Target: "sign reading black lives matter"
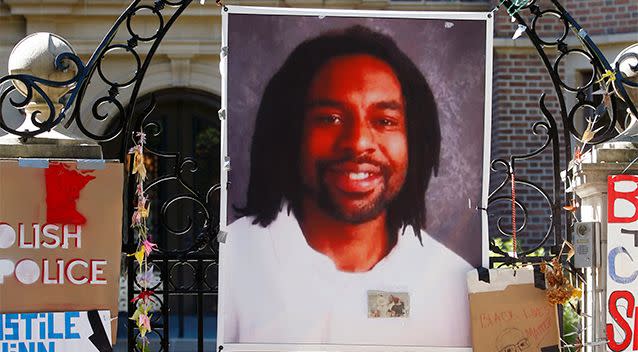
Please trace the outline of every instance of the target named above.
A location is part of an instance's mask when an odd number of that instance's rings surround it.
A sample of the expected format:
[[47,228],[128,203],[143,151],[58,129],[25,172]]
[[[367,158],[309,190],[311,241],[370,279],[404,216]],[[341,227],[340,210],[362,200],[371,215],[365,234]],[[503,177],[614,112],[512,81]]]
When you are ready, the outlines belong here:
[[488,13],[412,12],[253,8],[229,6],[223,13],[223,45],[221,58],[223,153],[221,210],[220,279],[218,344],[231,351],[312,350],[354,351],[375,349],[384,351],[471,350],[470,319],[466,274],[476,266],[487,266],[487,227],[485,211],[476,210],[487,206],[492,57],[492,19]]

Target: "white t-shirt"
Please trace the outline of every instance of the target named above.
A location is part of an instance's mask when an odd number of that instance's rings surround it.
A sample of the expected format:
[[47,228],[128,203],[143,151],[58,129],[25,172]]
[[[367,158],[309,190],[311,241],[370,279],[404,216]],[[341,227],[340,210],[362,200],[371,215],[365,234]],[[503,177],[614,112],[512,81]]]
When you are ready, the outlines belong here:
[[[352,273],[338,271],[330,258],[316,251],[308,245],[294,216],[284,209],[267,228],[252,224],[252,218],[241,218],[229,226],[227,240],[223,247],[223,276],[221,284],[224,343],[357,344],[471,347],[466,275],[472,268],[465,260],[422,231],[423,247],[409,226],[390,253],[368,272]],[[368,318],[368,291],[407,292],[409,296],[409,317]]]

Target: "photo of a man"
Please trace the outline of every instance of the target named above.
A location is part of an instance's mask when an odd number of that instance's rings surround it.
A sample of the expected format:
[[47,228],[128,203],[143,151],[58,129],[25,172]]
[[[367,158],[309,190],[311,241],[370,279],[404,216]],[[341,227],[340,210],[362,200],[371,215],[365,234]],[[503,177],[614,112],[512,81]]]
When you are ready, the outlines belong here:
[[[480,263],[471,263],[425,231],[430,212],[426,204],[430,181],[438,173],[441,162],[442,136],[439,110],[431,85],[412,59],[402,51],[392,37],[367,25],[342,21],[339,28],[324,30],[300,42],[293,48],[263,87],[249,137],[232,112],[233,96],[229,94],[229,155],[235,138],[243,135],[249,142],[248,175],[237,175],[233,166],[229,174],[229,193],[239,183],[247,183],[243,198],[228,196],[228,239],[222,246],[222,277],[220,281],[222,338],[224,343],[279,344],[314,344],[470,347],[469,314],[465,274]],[[478,254],[470,258],[481,258],[482,237],[480,225],[468,237]],[[478,111],[479,125],[478,137],[483,138],[482,111]],[[229,69],[228,79],[230,91],[235,71]],[[229,43],[229,52],[234,52],[233,39]],[[232,36],[233,15],[229,19]]]

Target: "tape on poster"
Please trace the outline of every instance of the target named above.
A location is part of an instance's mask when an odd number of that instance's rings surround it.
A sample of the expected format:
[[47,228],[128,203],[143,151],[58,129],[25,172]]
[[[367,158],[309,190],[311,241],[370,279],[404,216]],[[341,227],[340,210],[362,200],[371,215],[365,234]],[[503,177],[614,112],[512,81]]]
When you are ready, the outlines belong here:
[[49,160],[47,159],[25,158],[19,158],[18,161],[19,167],[30,168],[40,168],[45,169],[49,167]]
[[479,281],[484,281],[482,282],[490,283],[490,276],[489,269],[483,267],[479,267],[478,269],[477,267],[478,277]]
[[101,159],[78,159],[77,162],[77,169],[80,170],[103,170],[107,167],[106,166],[105,160]]

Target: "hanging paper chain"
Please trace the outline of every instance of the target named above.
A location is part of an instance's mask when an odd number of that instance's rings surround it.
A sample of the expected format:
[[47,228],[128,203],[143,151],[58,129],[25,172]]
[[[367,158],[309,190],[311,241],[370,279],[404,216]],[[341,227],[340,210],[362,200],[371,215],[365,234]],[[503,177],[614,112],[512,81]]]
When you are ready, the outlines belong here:
[[141,293],[132,299],[131,302],[136,304],[136,310],[130,319],[135,321],[140,333],[141,339],[137,343],[137,348],[143,352],[150,351],[149,340],[146,335],[151,329],[151,315],[149,314],[151,306],[151,302],[150,297],[155,293],[148,290],[153,277],[153,269],[148,266],[148,257],[157,245],[151,241],[151,237],[148,231],[147,223],[150,210],[150,204],[144,190],[144,182],[147,176],[145,165],[144,153],[145,135],[143,131],[134,133],[135,146],[129,150],[129,154],[133,155],[133,166],[131,172],[136,178],[136,188],[135,195],[137,199],[136,206],[131,219],[131,226],[134,230],[137,236],[137,251],[128,255],[134,256],[138,264],[138,271],[137,280],[142,289]]
[[512,220],[511,218],[512,226],[512,232],[513,248],[513,252],[514,258],[517,258],[517,238],[516,215],[516,204],[515,181],[515,177],[513,169],[511,175],[511,188]]

